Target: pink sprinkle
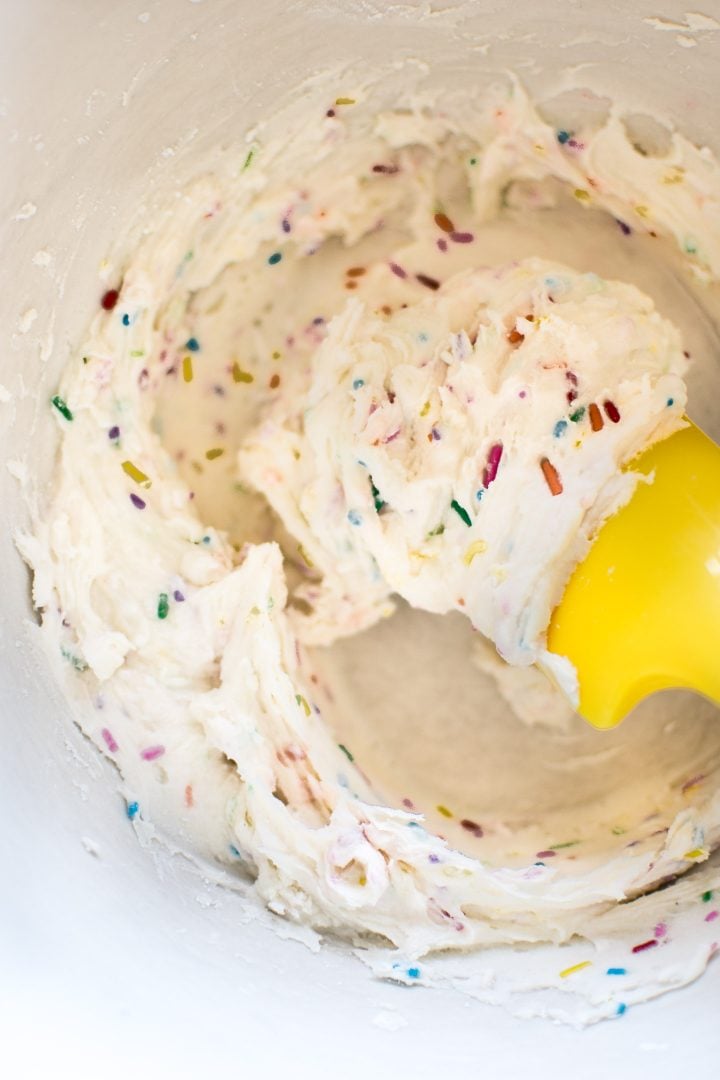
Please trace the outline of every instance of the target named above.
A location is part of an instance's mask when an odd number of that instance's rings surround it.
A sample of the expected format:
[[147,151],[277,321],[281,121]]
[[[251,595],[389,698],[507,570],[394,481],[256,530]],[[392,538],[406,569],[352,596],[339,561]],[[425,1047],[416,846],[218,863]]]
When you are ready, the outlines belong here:
[[440,238],[436,241],[438,249],[442,252],[446,252],[448,248],[447,242],[444,238]]
[[555,857],[557,853],[553,850],[544,850],[536,853],[536,858],[543,859]]
[[165,747],[162,745],[155,745],[142,750],[140,756],[147,761],[152,761],[164,755],[165,751]]
[[467,232],[454,232],[450,234],[450,238],[454,243],[465,244],[473,242],[474,238],[474,234]]
[[493,482],[496,477],[503,452],[503,443],[496,443],[490,449],[488,454],[487,463],[483,472],[483,485],[487,488]]
[[402,805],[410,810],[414,810],[414,806],[413,801],[406,797],[402,799]]
[[718,910],[713,910],[705,916],[705,922],[711,922],[718,918],[719,913]]
[[392,272],[397,276],[402,279],[408,278],[407,272],[400,266],[394,262],[390,262],[389,266]]
[[656,938],[664,937],[667,933],[667,925],[663,922],[659,922],[654,929],[654,934]]
[[101,732],[102,737],[111,753],[114,753],[118,751],[119,747],[115,739],[112,734],[107,728],[103,728]]

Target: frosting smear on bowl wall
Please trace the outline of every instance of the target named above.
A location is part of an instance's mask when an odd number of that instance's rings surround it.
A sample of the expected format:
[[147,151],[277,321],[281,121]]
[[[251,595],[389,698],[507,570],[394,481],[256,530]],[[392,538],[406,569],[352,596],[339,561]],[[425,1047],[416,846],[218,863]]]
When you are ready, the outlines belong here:
[[[566,581],[605,518],[629,500],[639,477],[626,467],[638,452],[681,427],[696,384],[707,406],[714,374],[694,373],[682,310],[702,296],[711,308],[720,267],[720,169],[712,157],[675,134],[663,156],[633,147],[618,112],[586,130],[552,127],[513,80],[485,99],[377,113],[367,97],[339,96],[288,143],[245,146],[225,173],[200,178],[161,214],[98,297],[98,314],[49,406],[62,430],[54,487],[33,534],[21,538],[49,648],[63,660],[83,730],[119,765],[130,818],[255,880],[258,893],[274,912],[357,943],[380,974],[415,982],[432,954],[541,943],[585,949],[582,957],[533,976],[549,995],[581,976],[584,1020],[619,1013],[610,970],[631,970],[627,1000],[640,1000],[695,977],[715,950],[713,851],[720,841],[720,730],[709,706],[684,703],[693,714],[648,749],[651,716],[605,736],[588,731],[532,665],[543,660],[572,699],[574,670],[545,650],[545,628]],[[437,703],[408,695],[404,721],[388,721],[394,670],[365,664],[374,647],[423,666],[430,654],[420,637],[438,625],[438,666],[448,673],[462,652],[457,698],[483,678],[495,705],[479,700],[473,726],[484,730],[488,753],[443,774],[445,716]],[[639,957],[672,949],[672,935],[642,895],[689,871],[702,880],[667,898],[667,911],[703,923],[695,955],[639,968]],[[558,797],[529,800],[528,756],[550,759],[543,784]],[[416,784],[397,750],[399,724],[412,722]]]

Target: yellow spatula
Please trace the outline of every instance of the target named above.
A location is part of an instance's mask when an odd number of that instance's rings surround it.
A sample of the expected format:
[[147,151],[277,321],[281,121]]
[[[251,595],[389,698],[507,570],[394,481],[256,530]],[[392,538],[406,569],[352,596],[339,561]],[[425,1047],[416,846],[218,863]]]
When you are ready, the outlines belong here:
[[693,424],[642,453],[630,467],[655,478],[651,484],[640,482],[629,503],[603,525],[586,559],[576,569],[551,620],[548,635],[548,650],[569,658],[577,670],[579,682],[579,713],[596,728],[614,727],[642,699],[657,690],[673,687],[690,688],[720,703],[720,448]]

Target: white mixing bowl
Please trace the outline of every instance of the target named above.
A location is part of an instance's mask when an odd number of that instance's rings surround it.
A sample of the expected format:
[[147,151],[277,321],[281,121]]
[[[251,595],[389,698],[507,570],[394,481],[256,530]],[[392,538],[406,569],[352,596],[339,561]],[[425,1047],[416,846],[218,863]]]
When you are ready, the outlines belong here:
[[[28,574],[13,545],[12,530],[27,519],[22,490],[24,471],[48,473],[55,443],[46,405],[60,372],[97,305],[98,266],[147,201],[163,200],[224,147],[238,147],[253,124],[288,102],[303,79],[339,64],[351,73],[395,63],[397,76],[474,90],[506,68],[516,72],[536,96],[580,84],[679,126],[690,138],[720,151],[717,111],[720,31],[675,0],[552,0],[503,3],[498,0],[262,0],[6,0],[0,7],[0,217],[2,262],[0,380],[13,399],[0,405],[0,503],[4,511],[0,550],[0,714],[2,718],[0,867],[0,1070],[5,1077],[225,1076],[458,1077],[677,1077],[681,1070],[696,1080],[718,1076],[720,964],[691,986],[582,1032],[517,1018],[446,991],[377,983],[349,951],[328,945],[318,954],[261,918],[248,921],[241,899],[201,878],[182,858],[149,857],[121,813],[115,773],[75,728],[42,653],[29,599]],[[703,9],[720,16],[716,0]]]

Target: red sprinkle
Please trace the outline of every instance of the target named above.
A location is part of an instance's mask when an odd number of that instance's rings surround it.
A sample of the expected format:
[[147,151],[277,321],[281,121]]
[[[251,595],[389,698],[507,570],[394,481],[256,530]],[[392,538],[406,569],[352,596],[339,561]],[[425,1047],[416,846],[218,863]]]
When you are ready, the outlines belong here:
[[192,787],[189,783],[185,788],[185,803],[188,808],[193,807],[194,803],[193,791]]
[[657,939],[653,938],[632,947],[632,953],[638,953],[657,946],[658,944]]
[[592,430],[596,432],[600,430],[604,427],[604,422],[597,404],[591,403],[588,410]]
[[372,166],[372,171],[377,174],[393,175],[398,173],[400,171],[397,165],[376,164]]
[[101,305],[104,310],[109,311],[113,310],[115,307],[119,298],[119,291],[116,289],[110,289],[105,292],[101,300]]
[[563,486],[556,468],[549,460],[545,457],[540,460],[541,470],[552,496],[560,495],[563,491]]
[[474,234],[467,232],[451,232],[450,239],[454,242],[460,244],[466,244],[474,242]]
[[620,420],[620,413],[616,405],[611,400],[606,400],[603,404],[607,417],[614,423],[618,423]]
[[540,859],[544,859],[557,856],[557,852],[553,850],[544,850],[536,853],[536,857]]
[[462,828],[472,833],[477,838],[482,838],[484,835],[484,831],[481,825],[469,819],[462,819],[460,823]]

